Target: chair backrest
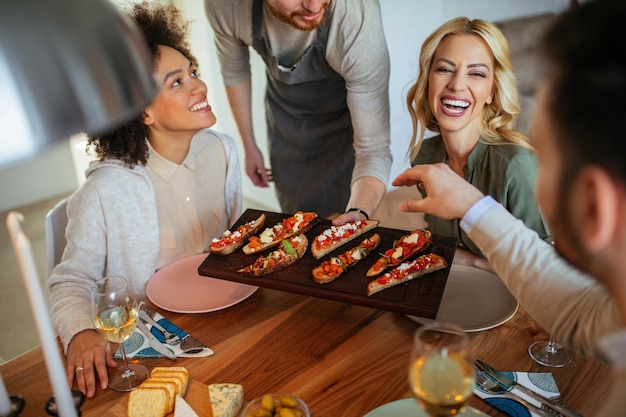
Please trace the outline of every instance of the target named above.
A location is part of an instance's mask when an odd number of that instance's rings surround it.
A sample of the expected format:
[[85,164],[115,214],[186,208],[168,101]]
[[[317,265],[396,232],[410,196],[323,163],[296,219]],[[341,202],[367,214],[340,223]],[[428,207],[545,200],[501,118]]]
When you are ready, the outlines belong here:
[[68,220],[67,217],[67,204],[68,198],[66,197],[60,201],[46,214],[45,221],[45,231],[47,255],[46,260],[46,280],[51,274],[53,269],[61,260],[67,242],[66,240],[65,233]]

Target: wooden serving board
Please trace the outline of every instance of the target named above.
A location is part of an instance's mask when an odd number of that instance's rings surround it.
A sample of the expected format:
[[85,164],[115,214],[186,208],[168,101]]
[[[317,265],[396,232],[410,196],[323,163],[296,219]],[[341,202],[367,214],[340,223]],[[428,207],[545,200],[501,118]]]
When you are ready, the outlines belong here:
[[[206,417],[213,417],[211,402],[207,385],[191,379],[184,399],[199,416]],[[126,417],[127,415],[129,396],[131,394],[125,394],[116,404],[111,410],[111,416],[118,417]],[[170,413],[165,417],[174,417],[174,413]]]
[[[366,272],[386,250],[392,247],[395,240],[412,231],[378,227],[317,260],[313,257],[309,249],[300,260],[288,267],[262,277],[242,277],[236,271],[254,262],[259,256],[275,249],[271,249],[252,255],[246,255],[240,250],[226,256],[209,254],[197,270],[200,275],[296,293],[380,309],[435,319],[445,287],[450,267],[423,276],[419,278],[382,291],[371,296],[367,296],[367,285],[373,278],[366,277]],[[331,283],[319,284],[312,280],[311,271],[323,261],[356,246],[364,239],[378,232],[382,240],[376,251]],[[451,266],[458,242],[455,238],[432,235],[433,244],[429,248],[413,257],[433,252],[443,256]],[[324,219],[306,234],[310,244],[314,238],[332,225],[330,220]],[[231,230],[244,223],[257,218],[264,212],[248,208],[233,226]],[[292,215],[283,213],[265,212],[267,217],[263,229],[270,227]]]

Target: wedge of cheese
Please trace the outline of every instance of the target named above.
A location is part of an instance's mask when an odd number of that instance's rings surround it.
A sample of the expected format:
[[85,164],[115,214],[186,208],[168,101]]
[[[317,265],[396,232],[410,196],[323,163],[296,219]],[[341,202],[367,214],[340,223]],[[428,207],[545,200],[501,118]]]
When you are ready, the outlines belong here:
[[179,395],[177,394],[175,404],[174,417],[199,417],[198,415],[184,399]]
[[210,384],[208,388],[214,417],[236,417],[241,409],[243,402],[243,389],[242,385],[236,384],[223,383],[221,384]]

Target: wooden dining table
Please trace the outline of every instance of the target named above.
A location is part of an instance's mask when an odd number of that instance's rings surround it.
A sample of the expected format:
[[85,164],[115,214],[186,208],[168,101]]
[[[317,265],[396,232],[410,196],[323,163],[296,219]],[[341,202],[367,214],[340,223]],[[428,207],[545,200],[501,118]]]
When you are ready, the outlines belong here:
[[[214,355],[201,358],[180,358],[173,362],[164,358],[138,359],[150,369],[156,366],[183,366],[188,369],[192,382],[201,386],[217,383],[237,383],[243,386],[246,402],[266,393],[292,393],[304,399],[313,417],[361,416],[389,402],[412,397],[407,378],[408,361],[414,332],[420,325],[403,314],[266,288],[259,288],[250,297],[237,304],[218,311],[195,314],[179,314],[153,307],[167,318],[214,350]],[[528,356],[527,349],[532,342],[547,339],[549,335],[521,307],[510,320],[494,328],[470,333],[473,355],[500,369],[511,371],[552,372],[565,404],[585,416],[591,416],[599,407],[610,384],[610,368],[606,365],[575,355],[571,363],[562,368],[541,367]],[[40,346],[0,366],[0,372],[9,394],[22,396],[26,403],[20,417],[45,416],[44,407],[52,392]],[[123,415],[129,394],[108,389],[98,391],[94,397],[85,401],[81,408],[82,417]],[[470,405],[492,416],[506,416],[476,396],[472,396]]]

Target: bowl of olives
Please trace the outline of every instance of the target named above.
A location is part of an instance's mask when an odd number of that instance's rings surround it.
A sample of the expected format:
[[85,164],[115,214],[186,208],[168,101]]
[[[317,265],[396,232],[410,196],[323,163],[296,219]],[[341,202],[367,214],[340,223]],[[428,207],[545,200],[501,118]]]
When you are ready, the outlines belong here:
[[310,413],[308,407],[304,401],[296,396],[288,394],[267,394],[254,399],[245,407],[242,417],[310,417]]

